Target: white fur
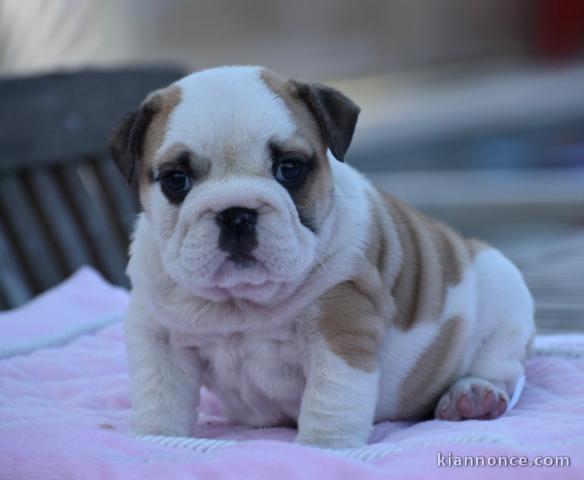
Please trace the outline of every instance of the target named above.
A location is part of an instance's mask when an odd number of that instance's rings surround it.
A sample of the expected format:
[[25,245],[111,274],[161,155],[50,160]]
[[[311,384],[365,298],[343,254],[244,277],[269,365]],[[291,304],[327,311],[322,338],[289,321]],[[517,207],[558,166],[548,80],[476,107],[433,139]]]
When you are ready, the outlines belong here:
[[296,441],[304,444],[325,445],[331,448],[361,447],[367,440],[372,429],[372,420],[376,406],[379,377],[379,371],[365,372],[351,367],[329,349],[325,341],[320,337],[310,345],[312,352],[308,366],[307,379],[298,420],[299,433]]
[[477,320],[474,326],[472,351],[473,352],[469,375],[484,378],[496,382],[506,383],[509,393],[524,372],[523,364],[526,354],[526,350],[518,347],[526,344],[533,335],[534,302],[520,272],[511,262],[495,249],[489,249],[480,253],[475,260],[475,267],[480,295],[477,307]]
[[[337,447],[356,446],[365,443],[373,421],[391,417],[396,412],[396,392],[417,359],[439,333],[442,323],[456,314],[465,318],[453,352],[444,368],[489,379],[512,381],[521,373],[522,346],[532,332],[533,305],[517,269],[494,249],[480,253],[459,284],[449,289],[444,312],[438,322],[423,322],[406,332],[390,326],[379,355],[380,371],[366,372],[351,367],[331,351],[318,330],[316,299],[332,287],[372,268],[365,260],[366,241],[372,219],[370,199],[378,195],[368,181],[351,167],[329,158],[335,186],[332,209],[316,235],[301,224],[289,194],[269,177],[266,143],[273,136],[285,140],[295,133],[294,121],[282,101],[261,81],[257,67],[217,69],[192,75],[179,82],[184,96],[172,115],[168,134],[158,152],[159,156],[176,143],[185,144],[200,156],[212,159],[211,177],[192,189],[177,214],[155,186],[147,197],[148,205],[137,224],[128,271],[134,286],[127,326],[132,385],[134,430],[141,433],[187,435],[194,420],[199,387],[206,383],[219,397],[229,418],[258,427],[298,422],[300,442]],[[216,213],[233,205],[261,209],[258,229],[259,268],[235,270],[225,262],[225,255],[217,247]],[[370,288],[381,288],[397,275],[394,269],[383,280],[374,276]],[[393,312],[390,295],[382,309],[388,320]]]

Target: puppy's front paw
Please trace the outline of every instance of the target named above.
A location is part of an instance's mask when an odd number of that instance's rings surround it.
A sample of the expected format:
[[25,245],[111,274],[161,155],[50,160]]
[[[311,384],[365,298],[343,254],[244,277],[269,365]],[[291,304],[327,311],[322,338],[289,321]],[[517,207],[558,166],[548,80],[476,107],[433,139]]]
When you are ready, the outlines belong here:
[[357,436],[336,435],[328,433],[306,432],[299,432],[295,439],[295,443],[325,448],[337,449],[363,447],[367,441]]
[[499,417],[506,411],[509,399],[508,395],[505,391],[488,381],[477,378],[463,378],[452,385],[439,401],[435,411],[436,418],[447,420],[482,419],[494,419]]

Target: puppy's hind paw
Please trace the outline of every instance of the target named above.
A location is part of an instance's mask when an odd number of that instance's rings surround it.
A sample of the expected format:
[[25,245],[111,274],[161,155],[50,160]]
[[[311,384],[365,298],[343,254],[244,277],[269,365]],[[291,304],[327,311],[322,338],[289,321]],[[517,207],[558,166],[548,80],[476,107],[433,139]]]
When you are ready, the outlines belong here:
[[507,393],[501,388],[488,381],[478,378],[474,378],[470,377],[461,379],[454,383],[441,398],[436,407],[435,412],[435,417],[439,419],[456,421],[467,419],[494,419],[500,417],[507,409],[509,398]]

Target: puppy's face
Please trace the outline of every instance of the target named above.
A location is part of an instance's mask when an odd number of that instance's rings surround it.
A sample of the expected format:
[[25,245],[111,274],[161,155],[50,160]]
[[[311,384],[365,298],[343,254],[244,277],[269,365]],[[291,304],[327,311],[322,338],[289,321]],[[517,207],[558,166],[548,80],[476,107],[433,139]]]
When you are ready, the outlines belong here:
[[128,115],[114,133],[110,147],[112,155],[130,182],[137,184],[145,214],[157,237],[165,270],[179,285],[213,301],[239,297],[258,303],[267,302],[285,286],[299,282],[315,264],[319,247],[326,235],[323,226],[332,209],[333,183],[327,148],[341,161],[350,143],[359,110],[348,98],[331,88],[282,79],[269,71],[254,67],[225,67],[195,73],[149,96],[139,110]]

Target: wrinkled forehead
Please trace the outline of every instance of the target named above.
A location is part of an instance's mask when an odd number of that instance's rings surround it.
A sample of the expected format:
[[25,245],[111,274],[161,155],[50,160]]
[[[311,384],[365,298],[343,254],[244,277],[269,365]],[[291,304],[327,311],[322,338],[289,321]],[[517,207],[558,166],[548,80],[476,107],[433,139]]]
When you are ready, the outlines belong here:
[[285,103],[263,80],[261,67],[226,67],[200,72],[186,77],[176,83],[181,91],[181,100],[169,116],[165,137],[157,153],[162,153],[177,144],[183,145],[199,155],[217,160],[236,155],[239,160],[254,162],[260,160],[260,156],[270,141],[285,141],[292,137],[296,129],[295,121]]

